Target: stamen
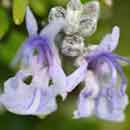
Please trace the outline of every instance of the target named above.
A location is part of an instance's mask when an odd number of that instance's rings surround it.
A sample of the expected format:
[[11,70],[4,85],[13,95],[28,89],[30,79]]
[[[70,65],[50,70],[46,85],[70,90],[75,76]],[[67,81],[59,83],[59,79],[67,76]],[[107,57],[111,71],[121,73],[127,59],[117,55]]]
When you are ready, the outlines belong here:
[[114,54],[112,55],[119,60],[126,62],[129,64],[130,64],[130,60],[127,58]]
[[116,60],[112,60],[114,64],[118,70],[122,79],[121,84],[119,88],[120,88],[120,93],[118,93],[122,96],[126,95],[125,94],[125,91],[127,83],[127,80],[123,70],[121,66]]

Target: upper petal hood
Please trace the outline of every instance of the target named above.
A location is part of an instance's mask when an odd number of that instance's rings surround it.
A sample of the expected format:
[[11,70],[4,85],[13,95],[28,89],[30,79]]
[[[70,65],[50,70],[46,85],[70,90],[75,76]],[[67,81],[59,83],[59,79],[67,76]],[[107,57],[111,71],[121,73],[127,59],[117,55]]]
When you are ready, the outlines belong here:
[[111,34],[107,34],[103,39],[99,45],[97,49],[97,50],[106,51],[110,51],[111,52],[116,49],[117,46],[119,41],[120,31],[119,27],[115,26],[113,29]]
[[36,35],[38,31],[38,27],[37,22],[29,7],[27,7],[26,12],[26,18],[25,16],[27,30],[30,36],[32,35]]

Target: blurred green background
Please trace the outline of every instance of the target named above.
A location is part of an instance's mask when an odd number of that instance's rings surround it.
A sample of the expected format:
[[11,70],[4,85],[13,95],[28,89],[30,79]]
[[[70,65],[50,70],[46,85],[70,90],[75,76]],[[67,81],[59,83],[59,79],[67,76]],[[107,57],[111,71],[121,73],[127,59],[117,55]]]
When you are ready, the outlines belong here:
[[[0,114],[0,130],[96,130],[130,130],[130,106],[129,104],[126,110],[126,118],[125,122],[121,123],[116,123],[104,121],[93,117],[93,118],[74,120],[72,118],[72,113],[76,105],[77,93],[78,95],[79,91],[74,91],[73,93],[69,94],[68,99],[64,102],[61,101],[61,99],[58,99],[59,107],[58,111],[50,115],[42,120],[36,117],[26,116],[18,116],[9,112],[5,112]],[[25,9],[27,2],[28,4],[27,0],[0,0],[0,87],[2,88],[4,81],[15,74],[15,70],[12,70],[9,65],[17,50],[20,46],[24,40],[26,38],[27,34],[24,21],[23,23],[24,17]],[[97,31],[91,37],[86,39],[86,43],[95,43],[95,44],[99,43],[104,34],[110,32],[113,26],[117,25],[121,28],[121,32],[120,43],[116,51],[119,54],[125,56],[130,57],[130,17],[130,0],[113,0],[113,6],[111,7],[105,5],[104,0],[100,0],[101,4],[101,10],[100,19],[98,24]],[[30,5],[39,22],[39,25],[42,26],[47,20],[48,13],[50,9],[54,6],[59,5],[65,6],[68,0],[29,0]],[[126,74],[129,81],[127,92],[130,98],[130,67],[125,66],[124,69]],[[71,63],[66,63],[65,65],[66,71],[69,71]],[[79,89],[80,91],[80,86]]]

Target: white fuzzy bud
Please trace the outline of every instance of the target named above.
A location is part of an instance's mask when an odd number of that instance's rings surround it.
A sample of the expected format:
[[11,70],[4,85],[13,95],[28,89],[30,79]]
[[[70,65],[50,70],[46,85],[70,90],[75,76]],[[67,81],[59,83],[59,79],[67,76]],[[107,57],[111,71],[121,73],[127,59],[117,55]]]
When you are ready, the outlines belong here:
[[83,5],[82,4],[80,1],[81,0],[70,0],[68,4],[67,3],[67,8],[74,10],[81,10]]
[[91,1],[93,2],[89,2],[83,6],[83,14],[80,19],[80,28],[79,32],[83,37],[90,36],[96,31],[97,24],[99,16],[100,8],[99,2],[95,1]]
[[96,31],[97,25],[97,21],[91,17],[87,16],[82,16],[80,20],[80,30],[79,28],[80,31],[79,32],[81,36],[85,37],[90,36]]
[[81,55],[82,51],[83,53],[84,47],[84,40],[81,36],[75,35],[71,35],[73,36],[66,36],[63,41],[61,49],[63,54],[67,56],[69,56],[73,57]]
[[99,16],[100,8],[99,2],[97,1],[88,2],[84,5],[80,3],[80,0],[71,0],[68,4],[67,6],[66,19],[65,33],[69,35],[72,35],[76,33],[82,36],[83,37],[91,36],[96,30],[98,20]]
[[65,33],[69,35],[71,35],[78,32],[79,31],[80,19],[80,18],[83,8],[82,3],[81,5],[80,0],[71,0],[68,4],[67,6],[66,19]]
[[49,13],[48,20],[50,22],[58,18],[65,18],[66,12],[66,10],[62,7],[59,6],[52,8]]

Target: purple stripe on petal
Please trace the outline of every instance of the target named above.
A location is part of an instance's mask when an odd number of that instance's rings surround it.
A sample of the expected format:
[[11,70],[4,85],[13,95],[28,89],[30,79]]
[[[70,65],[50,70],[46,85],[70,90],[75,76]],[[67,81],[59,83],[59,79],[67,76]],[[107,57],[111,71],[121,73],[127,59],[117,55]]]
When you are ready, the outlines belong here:
[[[117,69],[119,72],[122,79],[120,87],[119,86],[120,90],[119,93],[123,96],[124,96],[127,83],[127,80],[122,68],[120,64],[116,61],[117,59],[116,60],[117,56],[115,58],[115,55],[111,54],[107,55],[107,57],[111,60],[113,64]],[[121,58],[121,57],[120,56],[120,58]]]
[[48,88],[46,89],[41,89],[40,94],[40,101],[39,105],[36,110],[35,113],[40,116],[45,116],[53,112],[57,109],[57,106],[55,97],[52,92],[52,89]]
[[82,93],[83,98],[86,98],[92,95],[93,92],[91,91],[86,91]]
[[61,30],[62,29],[64,28],[65,24],[65,20],[62,18],[58,18],[60,19],[57,19],[48,24],[46,27],[41,30],[40,35],[41,36],[43,37],[44,36],[48,37],[51,41],[52,44],[56,36]]
[[26,19],[26,24],[27,30],[30,36],[32,35],[36,35],[38,30],[38,27],[37,22],[29,7],[27,7],[25,21]]
[[34,90],[32,99],[26,109],[27,110],[31,107],[36,97],[37,89],[36,87]]
[[128,83],[125,75],[122,68],[118,62],[114,61],[114,63],[119,72],[122,79],[120,87],[120,93],[123,97],[125,94],[126,85],[128,84]]
[[96,50],[96,51],[100,51],[99,52],[103,50],[105,50],[107,52],[111,52],[116,49],[116,48],[118,44],[120,32],[120,29],[116,26],[115,26],[112,31],[112,33],[108,34],[104,37],[99,45]]
[[39,106],[36,111],[36,112],[40,113],[39,112],[43,111],[43,110],[46,106],[45,107],[46,104],[44,103],[48,103],[45,101],[47,100],[46,97],[49,96],[47,92],[48,91],[45,91],[43,92],[42,88],[40,92],[41,94],[40,98],[40,102]]
[[53,55],[51,50],[49,46],[47,45],[45,46],[43,46],[42,49],[45,60],[45,61],[49,67],[52,63],[53,61]]

